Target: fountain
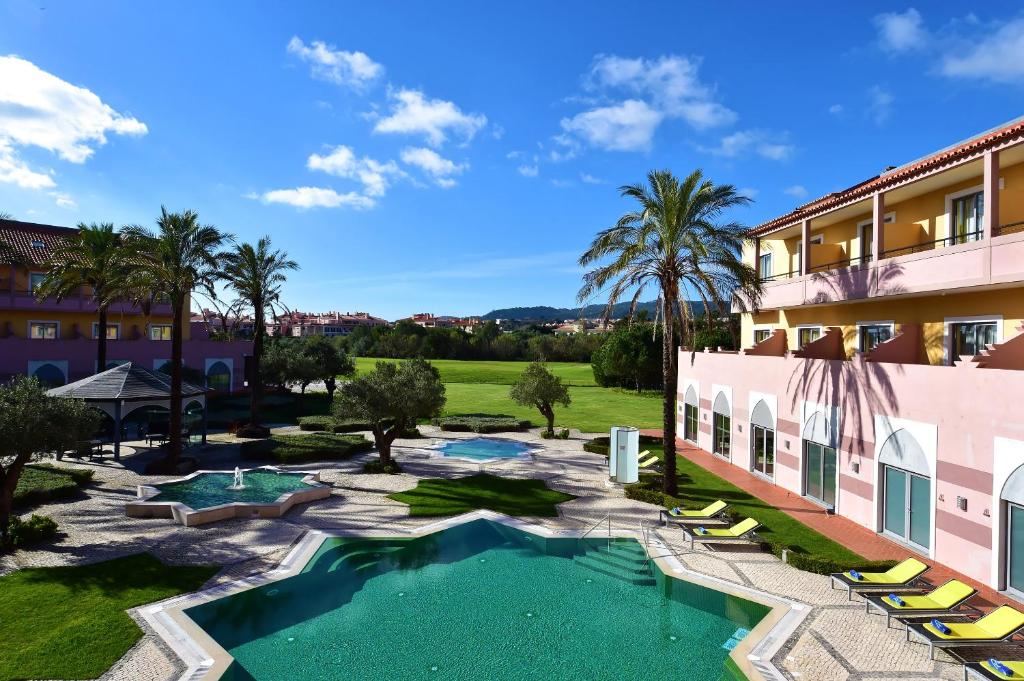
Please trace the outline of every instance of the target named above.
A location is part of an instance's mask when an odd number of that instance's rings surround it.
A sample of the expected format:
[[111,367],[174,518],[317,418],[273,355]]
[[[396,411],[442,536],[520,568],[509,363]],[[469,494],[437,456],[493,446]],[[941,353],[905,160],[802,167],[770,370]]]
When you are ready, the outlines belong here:
[[233,482],[227,489],[232,490],[241,490],[245,488],[243,481],[243,473],[237,465],[234,471]]

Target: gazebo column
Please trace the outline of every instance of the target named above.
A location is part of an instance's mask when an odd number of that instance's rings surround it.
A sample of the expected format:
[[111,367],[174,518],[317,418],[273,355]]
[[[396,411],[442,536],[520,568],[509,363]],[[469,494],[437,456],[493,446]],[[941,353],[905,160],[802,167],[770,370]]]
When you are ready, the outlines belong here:
[[208,417],[208,410],[207,401],[205,398],[203,402],[202,419],[202,438],[201,442],[204,447],[207,443]]
[[120,452],[122,421],[122,400],[116,400],[114,404],[114,461],[120,461]]

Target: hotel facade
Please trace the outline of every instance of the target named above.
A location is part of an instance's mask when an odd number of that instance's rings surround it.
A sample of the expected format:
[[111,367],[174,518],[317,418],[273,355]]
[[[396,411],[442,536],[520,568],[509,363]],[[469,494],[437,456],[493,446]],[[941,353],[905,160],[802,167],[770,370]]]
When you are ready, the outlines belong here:
[[[46,274],[45,263],[62,241],[76,233],[76,229],[0,219],[0,240],[10,245],[25,263],[16,266],[0,263],[0,381],[16,375],[36,376],[44,385],[57,386],[97,373],[97,310],[86,288],[62,300],[36,298],[35,289]],[[130,361],[158,370],[170,362],[172,310],[169,304],[156,303],[148,315],[128,302],[111,305],[108,317],[107,367]],[[238,391],[243,387],[246,358],[251,355],[251,343],[247,341],[224,342],[210,339],[204,323],[185,325],[183,343],[183,361],[186,366],[202,372],[209,387],[224,392]]]
[[836,192],[753,228],[743,258],[758,271],[765,286],[758,312],[742,314],[741,351],[680,350],[677,415],[679,437],[887,538],[1011,596],[1024,599],[1024,165],[1024,118]]

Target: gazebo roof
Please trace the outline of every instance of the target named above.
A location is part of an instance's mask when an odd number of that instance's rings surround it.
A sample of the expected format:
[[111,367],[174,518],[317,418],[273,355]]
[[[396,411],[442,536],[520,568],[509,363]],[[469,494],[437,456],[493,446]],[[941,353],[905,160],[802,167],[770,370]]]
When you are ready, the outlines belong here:
[[[75,382],[51,389],[46,393],[52,396],[79,398],[88,401],[116,401],[165,400],[170,398],[171,386],[170,376],[164,373],[150,370],[132,362],[127,362]],[[205,389],[190,383],[182,381],[182,398],[205,395]]]

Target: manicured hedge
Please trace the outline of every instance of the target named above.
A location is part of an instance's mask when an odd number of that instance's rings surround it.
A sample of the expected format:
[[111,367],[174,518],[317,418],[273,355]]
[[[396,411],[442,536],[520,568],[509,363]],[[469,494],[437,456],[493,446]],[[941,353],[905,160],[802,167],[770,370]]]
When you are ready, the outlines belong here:
[[443,430],[454,432],[465,432],[488,433],[518,431],[530,426],[529,420],[519,420],[512,416],[479,414],[463,414],[443,417],[435,420],[435,424]]
[[58,467],[47,464],[33,464],[24,468],[16,486],[13,499],[14,507],[21,507],[40,504],[55,500],[68,498],[75,495],[79,487],[92,481],[93,471]]
[[0,543],[0,552],[8,551],[31,546],[47,540],[57,535],[58,529],[57,523],[50,517],[33,514],[27,521],[23,521],[16,515],[11,518],[9,529],[9,539],[7,544]]
[[289,464],[317,461],[339,460],[348,458],[358,453],[373,450],[374,443],[359,435],[346,435],[322,433],[302,435],[277,435],[265,440],[244,442],[240,447],[242,458],[270,460],[280,463]]
[[330,416],[319,415],[321,416],[310,416],[300,417],[298,421],[300,429],[304,431],[316,431],[334,433],[346,433],[371,430],[370,424],[366,422],[353,419],[340,419]]
[[[610,445],[610,436],[600,436],[583,444],[583,450],[593,453],[608,456]],[[642,434],[638,437],[641,450],[646,446],[662,444],[662,438]]]

